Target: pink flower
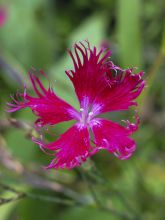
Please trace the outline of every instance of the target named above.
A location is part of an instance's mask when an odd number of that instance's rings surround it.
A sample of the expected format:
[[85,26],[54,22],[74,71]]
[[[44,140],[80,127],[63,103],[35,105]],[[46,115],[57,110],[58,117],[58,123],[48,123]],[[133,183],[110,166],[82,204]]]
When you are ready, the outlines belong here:
[[4,7],[0,7],[0,27],[1,27],[5,24],[7,16],[7,15],[6,11]]
[[[29,107],[37,117],[35,124],[37,128],[46,126],[47,125],[54,125],[61,122],[72,120],[76,120],[76,123],[64,133],[55,141],[49,143],[33,138],[33,141],[39,145],[44,151],[48,150],[53,152],[54,157],[55,157],[47,168],[71,168],[78,166],[88,158],[100,150],[105,149],[120,159],[127,159],[132,155],[136,148],[135,141],[130,136],[138,129],[139,121],[139,116],[135,116],[136,120],[135,124],[125,121],[125,126],[100,117],[102,113],[114,111],[128,110],[130,106],[135,106],[138,104],[134,101],[140,94],[144,87],[145,83],[142,78],[143,72],[137,74],[133,74],[133,69],[122,70],[121,68],[113,64],[109,59],[110,51],[105,52],[103,48],[97,51],[96,47],[91,48],[88,42],[87,48],[84,44],[80,43],[74,45],[74,55],[69,49],[69,53],[72,59],[74,65],[74,69],[65,72],[73,84],[80,106],[79,111],[56,95],[56,94],[50,86],[47,90],[41,82],[37,75],[36,71],[30,71],[29,74],[36,97],[34,97],[28,94],[25,87],[24,93],[19,93],[16,95],[17,99],[12,98],[14,103],[8,103],[9,108],[7,112],[13,112],[23,108]],[[44,72],[40,71],[41,74],[45,76]],[[17,101],[19,97],[21,100]]]

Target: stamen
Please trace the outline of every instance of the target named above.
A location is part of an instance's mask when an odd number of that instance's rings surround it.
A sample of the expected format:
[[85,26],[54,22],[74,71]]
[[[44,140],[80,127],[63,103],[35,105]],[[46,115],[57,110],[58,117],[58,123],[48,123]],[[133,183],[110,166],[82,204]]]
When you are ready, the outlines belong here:
[[84,108],[80,108],[81,119],[81,123],[85,124],[85,112]]
[[89,116],[92,116],[93,114],[93,112],[89,112]]
[[92,112],[93,111],[89,112],[87,122],[88,124],[92,118],[92,116],[95,114]]

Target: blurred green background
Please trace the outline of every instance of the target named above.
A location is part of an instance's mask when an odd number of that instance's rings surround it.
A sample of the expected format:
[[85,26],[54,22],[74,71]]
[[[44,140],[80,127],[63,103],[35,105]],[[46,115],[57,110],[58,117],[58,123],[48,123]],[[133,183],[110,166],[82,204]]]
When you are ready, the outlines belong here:
[[[119,219],[150,220],[164,220],[165,188],[164,156],[165,134],[165,53],[165,0],[159,0],[69,0],[0,0],[0,6],[4,7],[7,13],[6,23],[0,29],[0,220],[43,220],[48,219],[55,220],[100,219],[115,220]],[[139,99],[139,109],[142,120],[142,124],[134,136],[138,147],[133,157],[127,161],[120,161],[113,156],[102,151],[92,158],[93,162],[88,163],[81,168],[69,171],[43,170],[42,166],[48,164],[50,158],[41,152],[31,140],[31,133],[35,132],[31,128],[34,117],[28,109],[8,115],[5,111],[5,103],[10,100],[9,95],[15,93],[17,89],[22,88],[25,81],[30,87],[26,71],[32,66],[38,69],[43,69],[49,76],[54,85],[56,91],[61,97],[74,105],[78,106],[72,87],[65,75],[64,71],[72,66],[71,60],[66,52],[74,43],[86,39],[98,47],[104,42],[108,43],[112,53],[112,60],[123,68],[137,66],[137,71],[144,70],[147,87]],[[116,112],[106,115],[111,119],[117,121],[133,116],[131,110],[129,114]],[[59,135],[68,127],[68,123],[63,123],[51,131]],[[20,192],[26,192],[28,196],[17,201],[9,201],[3,204],[3,199],[15,200]],[[53,140],[56,136],[48,135],[48,138]],[[108,206],[108,211],[101,206]],[[19,192],[12,192],[14,188]],[[4,187],[9,185],[12,189]]]

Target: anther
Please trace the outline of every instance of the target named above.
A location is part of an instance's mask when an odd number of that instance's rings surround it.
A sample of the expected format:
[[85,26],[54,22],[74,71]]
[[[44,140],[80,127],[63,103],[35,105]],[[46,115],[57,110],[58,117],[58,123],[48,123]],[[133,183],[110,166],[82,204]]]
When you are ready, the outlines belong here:
[[93,114],[93,112],[89,112],[89,116],[92,116]]
[[83,123],[84,125],[85,121],[85,116],[86,118],[85,113],[85,112],[84,108],[80,108],[81,118],[81,123]]
[[89,112],[87,122],[89,123],[91,119],[93,114],[95,114],[93,112]]

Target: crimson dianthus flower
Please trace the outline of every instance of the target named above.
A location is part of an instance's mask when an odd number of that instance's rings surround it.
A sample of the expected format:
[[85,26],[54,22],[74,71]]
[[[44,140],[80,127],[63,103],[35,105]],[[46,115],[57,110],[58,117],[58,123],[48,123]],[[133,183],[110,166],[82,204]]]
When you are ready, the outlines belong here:
[[[135,141],[130,136],[137,130],[139,123],[139,118],[136,114],[136,123],[134,124],[127,120],[125,127],[119,124],[103,118],[98,117],[102,113],[115,111],[128,110],[130,106],[136,106],[137,104],[135,100],[144,88],[145,83],[142,78],[143,72],[137,74],[133,74],[133,69],[129,69],[123,70],[119,67],[113,64],[109,59],[111,51],[105,51],[102,47],[98,52],[96,47],[91,48],[88,42],[87,48],[84,44],[80,43],[74,45],[74,50],[75,56],[70,49],[69,53],[72,59],[74,65],[74,69],[65,72],[73,84],[80,106],[79,111],[58,96],[56,94],[50,86],[46,89],[34,71],[30,71],[29,74],[33,88],[37,96],[37,97],[30,96],[25,89],[23,93],[18,93],[16,97],[21,97],[21,101],[17,100],[13,98],[14,103],[8,103],[9,108],[7,112],[13,112],[23,108],[29,107],[37,117],[35,124],[38,128],[48,125],[54,125],[61,122],[72,120],[76,120],[76,123],[64,133],[55,141],[49,143],[33,138],[33,141],[39,145],[43,149],[52,151],[55,157],[47,167],[48,168],[67,168],[69,169],[78,166],[88,158],[100,150],[105,149],[120,159],[127,159],[132,155],[136,148]],[[41,74],[45,75],[41,70]]]

